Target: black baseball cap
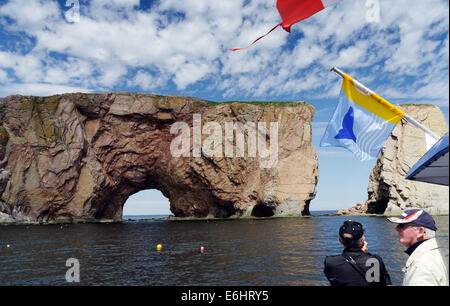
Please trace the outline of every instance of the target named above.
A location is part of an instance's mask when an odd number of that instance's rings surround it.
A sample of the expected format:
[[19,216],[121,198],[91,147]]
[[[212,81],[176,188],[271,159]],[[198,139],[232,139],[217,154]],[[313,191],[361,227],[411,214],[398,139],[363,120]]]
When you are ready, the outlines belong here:
[[437,229],[435,222],[432,216],[425,211],[421,209],[410,209],[412,210],[407,210],[403,212],[400,216],[388,218],[388,221],[399,224],[405,224],[409,223],[427,228],[436,231]]
[[[354,240],[359,239],[363,236],[364,232],[364,231],[363,227],[361,223],[349,220],[344,222],[344,224],[340,227],[339,232],[339,236],[344,239],[350,239]],[[344,237],[344,234],[351,234],[353,238],[345,237]]]

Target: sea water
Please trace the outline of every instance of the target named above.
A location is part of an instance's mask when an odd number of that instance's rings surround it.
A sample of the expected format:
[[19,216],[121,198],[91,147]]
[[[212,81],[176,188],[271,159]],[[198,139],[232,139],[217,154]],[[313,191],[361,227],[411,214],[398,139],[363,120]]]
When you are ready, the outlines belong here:
[[[383,217],[322,216],[325,212],[311,212],[317,217],[224,220],[216,221],[160,221],[154,220],[103,224],[33,225],[0,226],[0,285],[74,285],[66,281],[66,274],[70,266],[66,266],[67,259],[72,258],[79,262],[79,285],[219,285],[232,286],[236,285],[261,286],[323,286],[329,284],[323,273],[323,261],[326,255],[341,253],[342,248],[338,240],[338,228],[346,220],[351,219],[362,223],[366,230],[365,236],[369,244],[369,252],[379,254],[384,260],[394,285],[400,285],[403,276],[401,270],[407,259],[404,249],[398,242],[394,226]],[[449,234],[449,216],[436,216],[438,240],[448,248]],[[132,219],[152,219],[152,216],[123,216]],[[161,243],[161,251],[155,248]],[[203,253],[199,250],[203,246]]]

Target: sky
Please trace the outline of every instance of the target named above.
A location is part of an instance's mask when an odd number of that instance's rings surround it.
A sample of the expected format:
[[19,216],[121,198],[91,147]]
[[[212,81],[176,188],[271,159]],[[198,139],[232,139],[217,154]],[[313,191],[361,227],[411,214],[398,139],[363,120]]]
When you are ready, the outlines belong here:
[[[245,51],[229,52],[230,48],[244,47],[282,21],[273,0],[168,0],[160,1],[114,0],[80,1],[0,0],[0,97],[16,94],[45,96],[70,92],[128,91],[166,95],[177,94],[215,101],[305,101],[315,107],[315,116],[312,125],[313,143],[317,151],[319,162],[319,179],[316,198],[311,202],[310,210],[331,210],[349,207],[366,200],[368,178],[376,160],[360,162],[342,148],[320,148],[320,140],[338,102],[341,80],[329,68],[336,66],[394,104],[409,103],[435,104],[443,110],[448,124],[449,100],[449,5],[448,0],[344,0],[293,26],[290,34],[279,27]],[[124,207],[124,215],[147,214],[169,214],[169,203],[158,190],[140,192],[130,197]]]

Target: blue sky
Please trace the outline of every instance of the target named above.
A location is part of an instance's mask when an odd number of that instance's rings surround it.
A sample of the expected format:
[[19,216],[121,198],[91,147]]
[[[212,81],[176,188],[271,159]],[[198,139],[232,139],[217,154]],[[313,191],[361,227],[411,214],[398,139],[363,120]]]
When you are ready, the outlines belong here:
[[[316,199],[311,202],[311,210],[334,209],[345,208],[365,201],[368,177],[376,161],[360,162],[341,148],[319,148],[320,138],[338,102],[341,79],[329,71],[332,66],[337,66],[392,103],[423,103],[439,105],[448,120],[449,66],[449,5],[447,0],[379,0],[379,22],[369,22],[368,14],[372,8],[365,4],[375,0],[345,0],[293,26],[290,34],[279,28],[245,51],[229,52],[229,48],[244,47],[281,21],[273,0],[175,0],[153,1],[123,0],[73,1],[74,5],[66,6],[66,1],[0,0],[0,97],[12,94],[48,95],[70,92],[132,91],[168,95],[179,94],[217,101],[241,100],[290,101],[306,101],[315,107],[316,111],[313,127],[313,142],[318,153],[320,173]],[[129,199],[125,207],[125,214],[168,213],[168,202],[156,191],[139,193]],[[74,20],[70,14],[79,11],[79,20]]]

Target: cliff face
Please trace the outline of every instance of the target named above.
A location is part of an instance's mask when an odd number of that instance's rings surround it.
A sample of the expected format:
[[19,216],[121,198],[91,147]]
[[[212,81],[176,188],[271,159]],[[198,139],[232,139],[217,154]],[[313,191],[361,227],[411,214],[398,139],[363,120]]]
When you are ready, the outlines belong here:
[[[368,213],[384,213],[388,215],[398,214],[400,210],[412,208],[422,208],[432,214],[447,214],[449,209],[449,187],[407,180],[405,176],[409,170],[421,157],[427,151],[424,132],[411,125],[400,122],[395,128],[385,144],[370,175],[368,187],[368,199],[365,204]],[[426,105],[397,105],[409,115],[442,137],[448,130],[444,115],[438,107]]]
[[[169,199],[171,210],[175,216],[226,217],[237,215],[263,216],[308,213],[309,201],[315,197],[318,174],[317,156],[311,141],[311,124],[314,108],[302,102],[270,104],[256,103],[214,103],[181,96],[160,96],[119,92],[98,94],[67,94],[49,97],[10,96],[0,100],[0,221],[45,221],[68,218],[112,219],[121,217],[123,206],[129,196],[144,189],[158,189]],[[237,151],[238,131],[246,141],[244,155],[230,155],[230,147],[226,148],[227,141],[232,143],[231,152]],[[238,122],[244,126],[253,124],[257,130],[256,156],[253,149],[255,142],[251,140],[251,129],[239,130]],[[198,154],[200,147],[210,153],[223,138],[222,145],[214,154]],[[226,128],[227,124],[236,127],[230,138]],[[270,130],[275,121],[278,132]],[[174,156],[173,151],[179,152],[184,148],[181,155]],[[270,155],[262,149],[273,148]],[[260,137],[265,131],[268,139]],[[278,140],[278,146],[271,147]]]

